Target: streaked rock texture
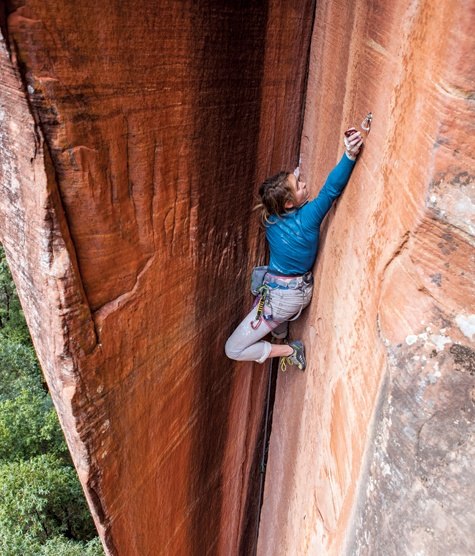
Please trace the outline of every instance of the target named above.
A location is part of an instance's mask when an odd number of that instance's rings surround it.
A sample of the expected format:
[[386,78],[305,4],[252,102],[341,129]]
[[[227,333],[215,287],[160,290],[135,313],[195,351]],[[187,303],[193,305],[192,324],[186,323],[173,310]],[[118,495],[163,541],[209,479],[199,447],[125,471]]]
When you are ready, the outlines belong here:
[[[110,555],[252,554],[256,537],[257,461],[266,377],[261,367],[231,363],[223,357],[223,342],[246,308],[246,277],[263,243],[252,210],[257,182],[284,166],[291,169],[297,158],[313,2],[135,1],[72,2],[9,1],[2,4],[0,56],[0,230],[35,344],[99,530]],[[261,556],[368,554],[465,554],[474,553],[473,474],[474,382],[474,101],[474,2],[347,1],[318,1],[313,33],[302,144],[303,172],[316,193],[341,152],[341,132],[372,110],[376,119],[348,188],[327,220],[317,270],[314,302],[292,332],[307,341],[309,371],[279,376],[258,549]]]
[[296,162],[314,2],[272,2],[176,1],[144,2],[115,0],[70,2],[28,0],[1,4],[0,72],[1,235],[38,353],[99,531],[110,555],[226,554],[251,553],[256,534],[256,474],[252,473],[261,423],[266,374],[240,363],[238,371],[224,356],[223,342],[250,302],[246,289],[248,269],[255,263],[259,233],[251,214],[257,183],[270,173]]
[[374,112],[374,123],[362,155],[347,190],[325,224],[326,235],[317,266],[315,295],[312,305],[292,334],[306,340],[310,364],[307,373],[289,373],[279,376],[258,549],[259,555],[332,555],[471,554],[475,552],[474,475],[474,380],[475,298],[474,279],[475,69],[473,65],[475,10],[473,1],[446,2],[359,2],[323,1],[317,3],[303,136],[303,173],[316,192],[341,153],[340,136],[348,125],[360,122],[369,109]]

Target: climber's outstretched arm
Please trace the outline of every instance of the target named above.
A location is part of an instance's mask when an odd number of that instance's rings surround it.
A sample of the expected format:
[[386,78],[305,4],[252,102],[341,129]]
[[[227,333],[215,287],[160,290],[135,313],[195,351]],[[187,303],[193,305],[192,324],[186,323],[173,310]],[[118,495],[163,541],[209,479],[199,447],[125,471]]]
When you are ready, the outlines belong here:
[[[359,153],[363,144],[363,140],[359,131],[355,131],[348,137],[345,136],[345,145],[346,151],[337,165],[330,173],[318,196],[305,207],[306,217],[309,218],[313,226],[319,227],[322,221],[336,199],[340,195],[347,184]],[[353,132],[353,129],[348,130]]]

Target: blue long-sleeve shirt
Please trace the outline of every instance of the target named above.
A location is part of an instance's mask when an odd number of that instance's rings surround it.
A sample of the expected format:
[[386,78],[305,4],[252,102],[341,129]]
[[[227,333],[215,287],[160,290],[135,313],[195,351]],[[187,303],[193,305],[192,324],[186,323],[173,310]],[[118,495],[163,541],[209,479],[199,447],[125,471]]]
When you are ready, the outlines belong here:
[[316,198],[297,209],[279,217],[272,215],[269,219],[271,223],[266,225],[266,235],[270,249],[269,271],[276,274],[287,275],[302,275],[313,267],[317,254],[319,242],[320,226],[335,199],[341,194],[348,181],[355,163],[344,154],[337,166],[331,171],[322,189]]

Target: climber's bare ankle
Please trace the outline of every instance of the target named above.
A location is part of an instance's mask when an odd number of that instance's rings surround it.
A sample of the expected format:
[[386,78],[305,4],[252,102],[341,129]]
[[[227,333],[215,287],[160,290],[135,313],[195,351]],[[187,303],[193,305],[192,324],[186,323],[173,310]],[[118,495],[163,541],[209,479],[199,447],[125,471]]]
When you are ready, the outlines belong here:
[[293,352],[293,348],[287,344],[273,344],[270,352],[269,357],[285,357],[291,355]]

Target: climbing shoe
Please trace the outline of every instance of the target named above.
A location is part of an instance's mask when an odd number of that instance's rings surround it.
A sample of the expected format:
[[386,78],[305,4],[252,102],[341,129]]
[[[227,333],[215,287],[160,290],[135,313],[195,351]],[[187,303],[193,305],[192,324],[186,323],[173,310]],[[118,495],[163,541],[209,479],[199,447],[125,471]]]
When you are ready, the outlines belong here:
[[291,365],[298,367],[302,371],[304,371],[306,367],[305,351],[304,346],[302,342],[297,340],[289,343],[289,344],[293,349],[293,353],[290,355],[285,357],[281,357],[280,362],[280,368],[282,372],[286,372],[287,365]]

